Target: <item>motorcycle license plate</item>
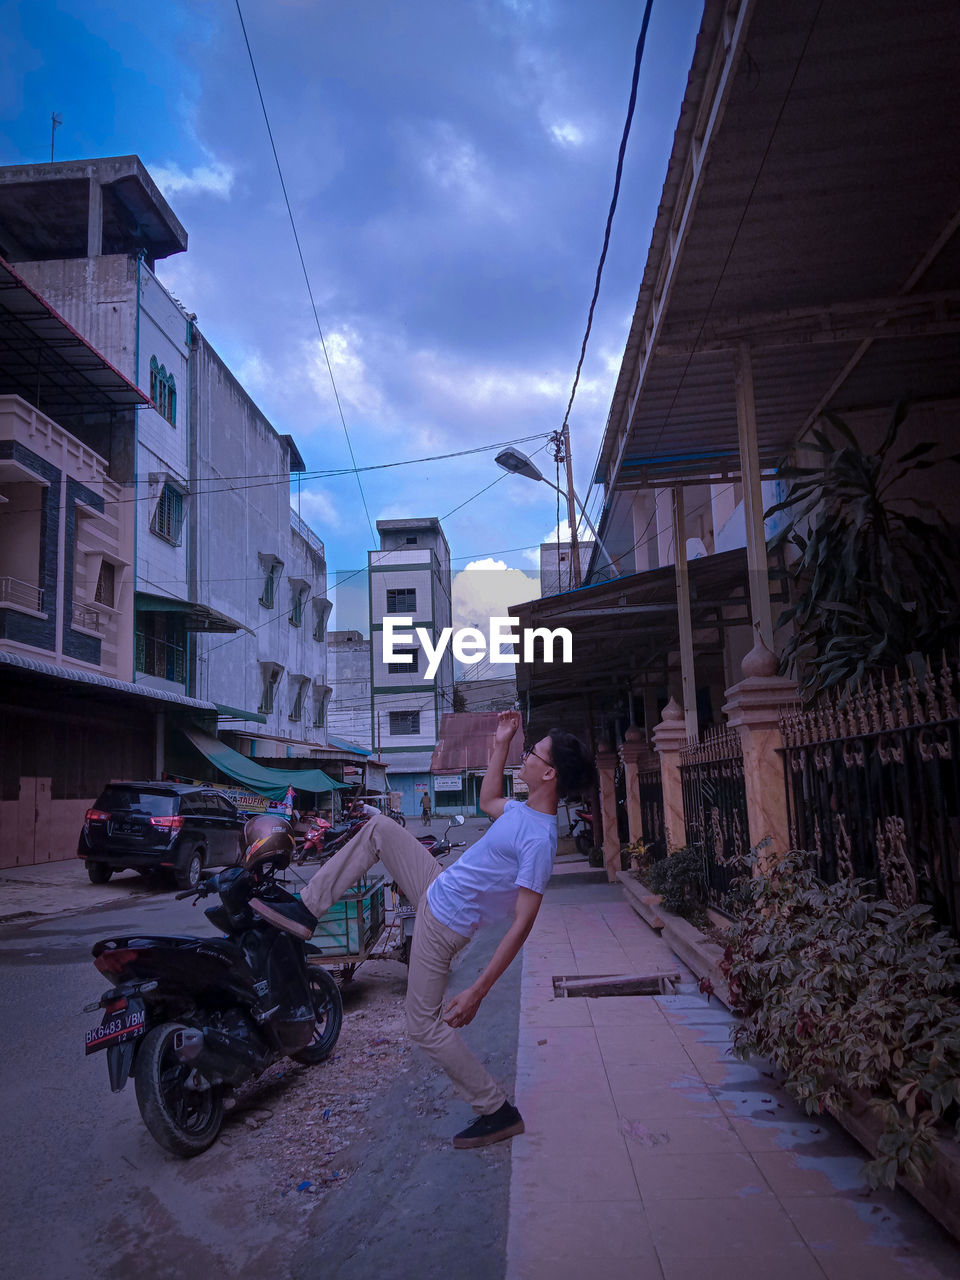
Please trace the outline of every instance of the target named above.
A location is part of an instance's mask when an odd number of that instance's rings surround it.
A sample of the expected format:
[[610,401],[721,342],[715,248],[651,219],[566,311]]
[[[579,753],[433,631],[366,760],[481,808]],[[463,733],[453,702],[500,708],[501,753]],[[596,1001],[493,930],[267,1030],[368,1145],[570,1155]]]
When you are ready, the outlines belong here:
[[113,1044],[119,1043],[145,1034],[145,1006],[139,1002],[129,1002],[126,1009],[112,1013],[107,1011],[100,1026],[88,1030],[85,1034],[85,1054],[89,1054]]

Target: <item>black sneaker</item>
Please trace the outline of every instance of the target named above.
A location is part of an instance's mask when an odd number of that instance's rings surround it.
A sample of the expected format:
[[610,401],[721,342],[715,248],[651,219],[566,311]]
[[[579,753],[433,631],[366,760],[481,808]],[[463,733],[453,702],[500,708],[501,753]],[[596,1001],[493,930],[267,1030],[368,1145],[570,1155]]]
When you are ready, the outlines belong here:
[[312,937],[318,923],[317,919],[300,901],[295,899],[273,903],[267,903],[258,898],[252,898],[249,903],[253,911],[262,918],[279,929],[306,941]]
[[525,1125],[517,1108],[505,1101],[497,1111],[489,1115],[481,1115],[470,1125],[453,1138],[453,1147],[459,1149],[469,1149],[487,1146],[523,1133]]

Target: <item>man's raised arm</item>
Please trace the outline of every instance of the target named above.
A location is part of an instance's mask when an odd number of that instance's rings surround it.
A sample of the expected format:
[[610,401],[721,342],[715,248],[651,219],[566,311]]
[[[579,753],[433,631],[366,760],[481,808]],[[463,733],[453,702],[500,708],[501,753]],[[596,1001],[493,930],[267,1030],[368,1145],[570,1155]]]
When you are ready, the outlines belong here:
[[490,817],[495,819],[503,813],[506,801],[503,795],[503,772],[512,739],[522,724],[520,713],[514,710],[499,713],[493,751],[482,783],[479,802],[480,808]]

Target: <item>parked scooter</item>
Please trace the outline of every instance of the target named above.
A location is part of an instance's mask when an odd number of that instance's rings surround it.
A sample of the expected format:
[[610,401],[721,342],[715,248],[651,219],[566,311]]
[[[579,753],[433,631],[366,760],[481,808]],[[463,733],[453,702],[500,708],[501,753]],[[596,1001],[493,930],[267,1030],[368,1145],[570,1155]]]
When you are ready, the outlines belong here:
[[577,851],[587,857],[595,846],[593,822],[593,814],[591,809],[581,807],[575,810],[575,820],[570,827],[569,836],[574,838]]
[[434,857],[439,858],[450,852],[452,848],[464,847],[465,841],[451,842],[448,837],[451,826],[459,826],[464,824],[465,818],[461,815],[453,815],[439,838],[431,833],[417,836],[418,841],[426,847]]
[[301,841],[298,842],[293,861],[297,863],[319,859],[323,846],[326,833],[332,830],[332,824],[322,817],[317,816],[312,819]]
[[285,1055],[308,1067],[327,1059],[340,1035],[343,1008],[336,982],[320,965],[307,967],[307,956],[320,950],[275,928],[254,914],[249,905],[253,895],[268,901],[290,901],[290,895],[276,882],[276,873],[290,862],[289,834],[285,849],[252,846],[241,866],[229,868],[176,897],[219,895],[220,902],[204,912],[223,937],[125,936],[101,940],[93,946],[94,965],[116,984],[83,1011],[105,1010],[100,1025],[86,1032],[86,1054],[105,1049],[111,1090],[118,1093],[132,1074],[141,1117],[152,1136],[165,1149],[183,1158],[201,1153],[215,1141],[223,1120],[225,1100],[237,1087]]

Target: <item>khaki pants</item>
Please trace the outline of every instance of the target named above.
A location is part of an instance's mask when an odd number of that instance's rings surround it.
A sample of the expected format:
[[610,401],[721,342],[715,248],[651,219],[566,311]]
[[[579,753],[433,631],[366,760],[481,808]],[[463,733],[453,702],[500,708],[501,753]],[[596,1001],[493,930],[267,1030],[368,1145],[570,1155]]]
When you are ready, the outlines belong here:
[[302,901],[316,917],[325,914],[379,859],[407,899],[418,907],[410,960],[405,1009],[407,1033],[446,1073],[462,1096],[480,1114],[492,1114],[506,1101],[506,1094],[467,1047],[458,1033],[441,1019],[451,961],[470,939],[448,928],[433,916],[426,899],[426,890],[442,869],[435,858],[408,832],[386,816],[371,817],[361,831],[319,869],[302,891]]

